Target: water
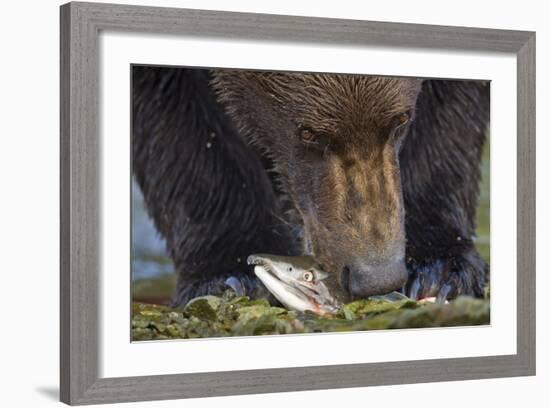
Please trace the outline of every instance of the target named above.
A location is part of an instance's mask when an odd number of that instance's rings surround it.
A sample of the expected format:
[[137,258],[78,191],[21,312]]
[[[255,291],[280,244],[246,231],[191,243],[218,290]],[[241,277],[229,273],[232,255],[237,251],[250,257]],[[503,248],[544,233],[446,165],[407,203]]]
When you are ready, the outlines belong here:
[[132,183],[132,229],[131,233],[132,245],[132,279],[134,280],[158,277],[165,274],[170,274],[174,272],[174,267],[166,251],[166,244],[164,240],[157,231],[144,206],[143,196],[139,187],[134,180]]

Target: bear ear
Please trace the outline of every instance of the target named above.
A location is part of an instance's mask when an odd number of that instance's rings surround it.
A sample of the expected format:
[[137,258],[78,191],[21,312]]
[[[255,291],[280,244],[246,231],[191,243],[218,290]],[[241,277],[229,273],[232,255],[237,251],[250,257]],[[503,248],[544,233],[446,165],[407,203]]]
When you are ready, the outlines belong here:
[[261,73],[257,73],[248,71],[224,70],[213,70],[211,73],[211,78],[210,85],[222,102],[229,101],[236,98],[241,99],[244,97],[249,97],[262,92],[261,79]]
[[274,105],[271,96],[267,90],[265,77],[267,73],[231,70],[213,70],[211,73],[210,86],[214,93],[217,101],[237,128],[240,134],[250,142],[269,151],[273,136],[273,123],[272,119],[276,116],[273,111]]
[[259,104],[266,98],[259,81],[254,73],[246,71],[226,70],[213,70],[211,73],[210,85],[215,94],[218,101],[231,116],[239,115],[239,111],[245,108],[250,111],[250,109],[255,110],[254,104]]
[[211,79],[210,83],[217,96],[219,101],[223,103],[242,103],[243,100],[254,101],[258,104],[278,102],[283,106],[296,95],[296,87],[299,76],[286,73],[269,72],[236,70],[213,70],[211,73]]

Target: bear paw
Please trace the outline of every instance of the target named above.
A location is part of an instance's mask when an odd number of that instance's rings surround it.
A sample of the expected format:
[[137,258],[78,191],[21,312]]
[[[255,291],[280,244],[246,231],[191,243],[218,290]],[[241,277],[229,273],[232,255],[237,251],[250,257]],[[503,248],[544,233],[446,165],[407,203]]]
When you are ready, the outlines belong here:
[[234,291],[237,296],[241,297],[246,295],[246,290],[243,284],[239,279],[234,276],[230,276],[224,281],[225,285],[226,285]]
[[489,270],[488,265],[484,262],[476,251],[472,249],[458,256],[454,255],[447,258],[440,258],[426,263],[418,264],[411,259],[408,264],[409,278],[404,290],[406,295],[415,300],[431,297],[436,297],[437,302],[442,303],[461,295],[467,295],[477,297],[483,297],[484,288],[487,283]]

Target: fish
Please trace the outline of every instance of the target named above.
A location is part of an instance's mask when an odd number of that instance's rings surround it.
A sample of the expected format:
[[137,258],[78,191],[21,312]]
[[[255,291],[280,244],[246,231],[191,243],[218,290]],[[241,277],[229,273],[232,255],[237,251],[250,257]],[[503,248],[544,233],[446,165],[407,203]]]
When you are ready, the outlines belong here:
[[254,265],[254,273],[280,303],[288,309],[300,312],[310,311],[318,315],[335,314],[342,306],[342,302],[330,290],[328,281],[329,275],[312,256],[283,256],[267,254],[252,254],[247,259],[248,265]]
[[[268,254],[252,254],[247,259],[248,265],[254,265],[254,273],[279,302],[288,309],[300,312],[310,311],[320,316],[337,313],[344,304],[343,299],[347,299],[337,282],[329,278],[330,274],[311,256],[287,256]],[[367,300],[373,300],[387,302],[397,302],[405,300],[413,300],[400,292],[395,291],[385,294],[369,296]],[[434,297],[427,297],[416,301],[420,303],[441,303],[448,304],[447,300],[440,302]],[[229,280],[225,282],[231,286],[236,293],[244,293],[244,289]]]

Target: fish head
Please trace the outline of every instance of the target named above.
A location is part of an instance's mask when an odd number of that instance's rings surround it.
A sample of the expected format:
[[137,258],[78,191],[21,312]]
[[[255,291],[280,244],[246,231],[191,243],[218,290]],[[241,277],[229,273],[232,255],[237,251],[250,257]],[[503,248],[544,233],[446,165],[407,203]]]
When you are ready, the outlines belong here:
[[331,293],[326,284],[329,275],[315,259],[309,256],[283,256],[267,254],[254,254],[249,256],[247,260],[248,264],[253,265],[255,274],[275,297],[285,306],[290,309],[302,312],[309,310],[320,315],[336,312],[340,306],[339,300]]

